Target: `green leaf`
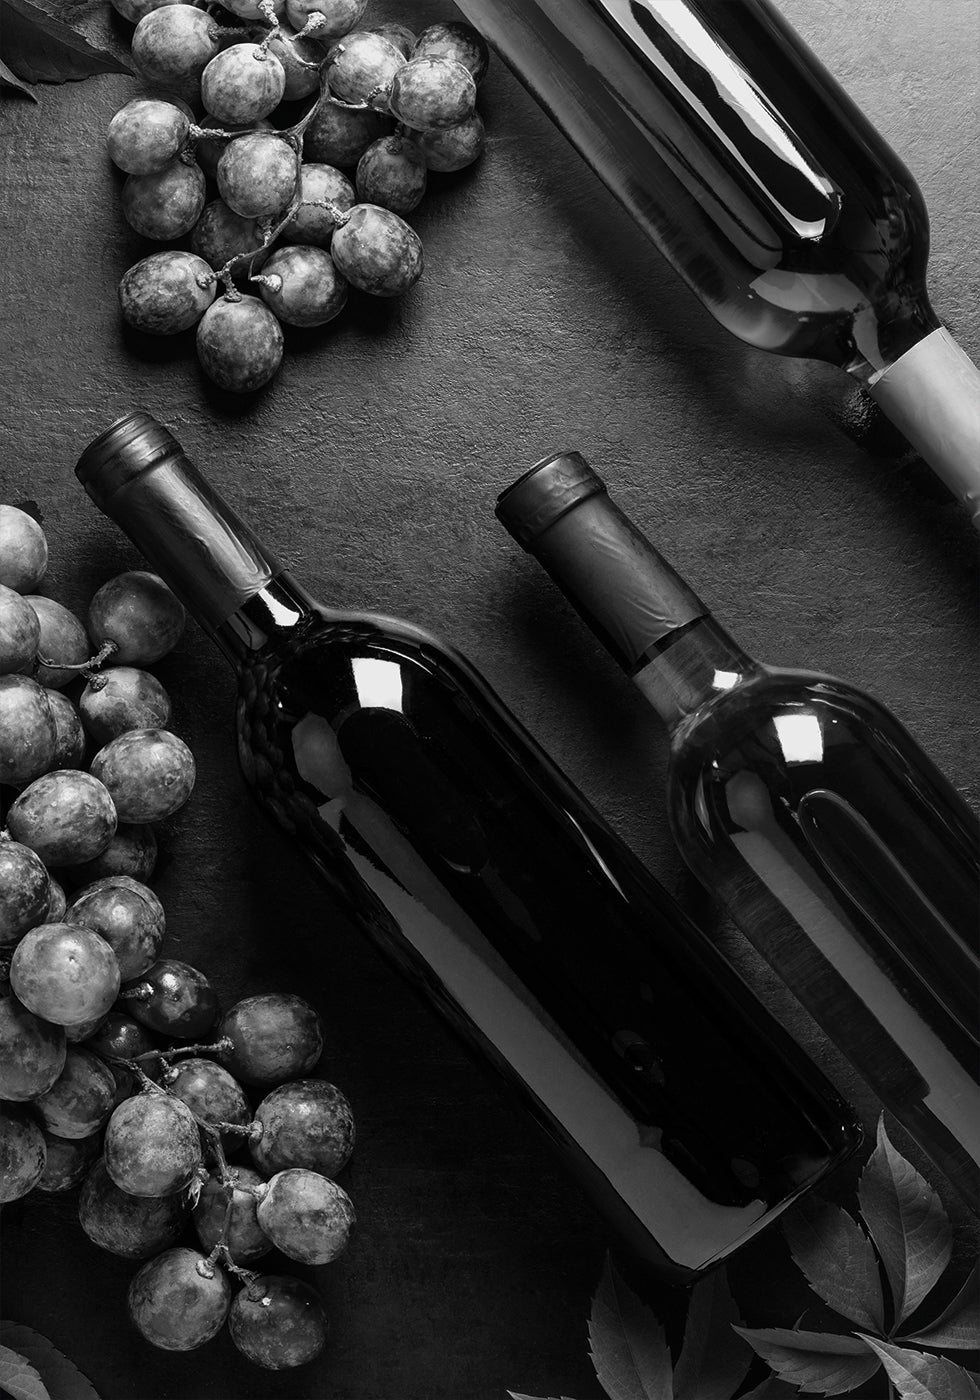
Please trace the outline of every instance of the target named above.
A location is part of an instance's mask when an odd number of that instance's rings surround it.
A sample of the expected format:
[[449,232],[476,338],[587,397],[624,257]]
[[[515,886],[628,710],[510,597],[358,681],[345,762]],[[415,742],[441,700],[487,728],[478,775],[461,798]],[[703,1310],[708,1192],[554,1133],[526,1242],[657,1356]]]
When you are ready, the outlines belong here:
[[980,1391],[969,1374],[953,1362],[901,1347],[870,1337],[863,1337],[867,1344],[880,1357],[890,1381],[897,1387],[901,1400],[980,1400]]
[[757,1354],[773,1368],[779,1378],[794,1385],[806,1394],[837,1395],[853,1389],[876,1373],[880,1364],[879,1358],[870,1354],[864,1342],[854,1337],[777,1328],[757,1329],[738,1328]]
[[[509,1391],[506,1393],[513,1400],[544,1400],[544,1397],[535,1397]],[[561,1400],[569,1400],[569,1397],[561,1397]]]
[[6,1346],[0,1345],[0,1386],[14,1400],[52,1400],[38,1372],[20,1355]]
[[133,72],[123,46],[111,28],[108,7],[97,0],[19,0],[0,0],[0,50],[4,63],[18,77],[29,82],[53,82],[73,81],[104,72]]
[[662,1325],[650,1308],[643,1304],[621,1279],[608,1261],[593,1301],[589,1330],[591,1355],[599,1382],[611,1400],[673,1400],[671,1357],[665,1341]]
[[738,1309],[731,1294],[725,1270],[719,1267],[692,1289],[685,1327],[683,1346],[673,1372],[673,1388],[675,1400],[730,1400],[745,1376],[752,1361],[752,1351],[732,1328],[739,1320]]
[[974,1266],[973,1270],[957,1294],[940,1316],[930,1325],[901,1340],[938,1348],[942,1347],[954,1350],[980,1350],[980,1312],[977,1307],[980,1294],[980,1264]]
[[885,1268],[892,1295],[895,1328],[911,1314],[937,1283],[949,1262],[952,1251],[952,1234],[946,1214],[936,1193],[916,1170],[894,1148],[887,1137],[882,1116],[879,1120],[877,1146],[863,1169],[858,1190],[861,1211]]
[[739,1400],[792,1400],[800,1394],[797,1388],[773,1376],[769,1376],[751,1391],[739,1397]]
[[32,101],[37,102],[38,99],[28,86],[24,83],[0,60],[0,84],[15,88],[30,97]]
[[853,1218],[841,1208],[810,1196],[803,1198],[784,1220],[783,1231],[794,1258],[814,1292],[841,1315],[869,1329],[884,1331],[884,1303],[880,1272],[872,1245]]
[[[14,1348],[25,1357],[41,1376],[51,1400],[99,1400],[99,1396],[89,1381],[68,1358],[55,1348],[49,1340],[25,1325],[0,1320],[0,1344]],[[0,1378],[0,1385],[6,1384]]]

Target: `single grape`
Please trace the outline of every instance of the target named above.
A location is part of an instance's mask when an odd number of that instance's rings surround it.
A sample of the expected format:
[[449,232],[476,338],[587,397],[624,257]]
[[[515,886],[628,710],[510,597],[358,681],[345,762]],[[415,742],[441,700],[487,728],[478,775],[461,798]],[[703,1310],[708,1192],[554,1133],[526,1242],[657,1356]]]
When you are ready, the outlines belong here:
[[286,0],[285,12],[289,23],[296,31],[303,29],[312,13],[323,16],[324,24],[314,32],[319,43],[332,43],[352,31],[360,20],[367,6],[367,0]]
[[218,1000],[212,985],[203,973],[183,962],[171,959],[160,959],[137,982],[124,989],[123,996],[127,1011],[139,1022],[160,1034],[190,1040],[198,1040],[210,1031],[218,1016]]
[[63,922],[63,918],[67,908],[67,899],[65,891],[59,882],[49,875],[49,896],[48,909],[44,919],[44,923],[54,923]]
[[294,152],[284,139],[277,134],[261,131],[236,137],[229,141],[218,162],[216,179],[219,193],[228,206],[243,217],[254,218],[275,214],[284,209],[293,195],[297,179],[297,160]]
[[[168,1091],[186,1103],[197,1118],[213,1125],[227,1123],[247,1126],[252,1120],[251,1108],[240,1085],[222,1066],[204,1058],[188,1058],[166,1069],[160,1081]],[[224,1132],[221,1136],[226,1153],[239,1148],[244,1140],[242,1135]]]
[[222,1061],[237,1078],[250,1085],[271,1087],[308,1074],[319,1060],[323,1047],[323,1023],[313,1007],[296,995],[285,993],[265,993],[243,999],[229,1009],[219,1027],[218,1038],[232,1040],[232,1050],[220,1052]]
[[408,213],[419,204],[426,190],[427,170],[425,158],[416,142],[400,135],[392,135],[380,139],[369,147],[358,163],[356,174],[357,197],[360,202],[378,205],[401,215]]
[[[236,1263],[246,1264],[267,1254],[274,1246],[259,1226],[256,1216],[257,1200],[249,1188],[261,1185],[264,1179],[250,1167],[234,1166],[229,1169],[231,1185],[222,1185],[219,1172],[211,1173],[192,1212],[193,1222],[202,1248],[210,1253],[222,1237]],[[231,1213],[227,1213],[229,1194],[231,1198]]]
[[151,673],[138,668],[119,666],[110,668],[88,683],[79,698],[78,706],[85,729],[95,743],[101,747],[127,731],[143,728],[166,728],[171,715],[171,702],[165,689]]
[[110,879],[77,894],[66,914],[66,922],[88,928],[102,937],[114,951],[123,981],[129,981],[141,975],[156,961],[165,933],[165,918],[159,902],[148,888],[141,886],[135,890]]
[[191,1182],[201,1161],[200,1135],[192,1113],[184,1103],[159,1090],[148,1089],[116,1106],[109,1120],[104,1141],[104,1160],[108,1174],[119,1189],[135,1196],[154,1197],[170,1195],[183,1190]]
[[220,198],[207,204],[191,235],[191,248],[216,271],[220,271],[230,260],[252,252],[252,257],[238,264],[233,271],[235,276],[243,276],[260,270],[269,255],[263,248],[264,237],[260,222],[237,214]]
[[239,42],[216,55],[204,70],[201,81],[201,92],[203,104],[209,113],[223,123],[246,126],[270,114],[283,98],[286,85],[285,69],[277,56],[256,44]]
[[40,637],[40,623],[36,613],[25,597],[4,585],[0,585],[0,675],[19,673],[31,668],[37,651]]
[[129,175],[124,184],[122,194],[122,211],[130,226],[144,237],[158,241],[167,241],[181,237],[193,228],[204,206],[206,195],[206,180],[198,165],[176,160],[162,170],[146,175]]
[[282,1370],[305,1364],[315,1358],[325,1346],[329,1325],[319,1297],[312,1287],[300,1280],[287,1276],[265,1275],[249,1281],[233,1300],[228,1317],[229,1331],[234,1344],[249,1361],[271,1370]]
[[424,29],[419,35],[411,55],[412,59],[424,57],[447,57],[459,62],[469,70],[476,84],[481,82],[487,71],[490,55],[486,42],[477,30],[464,22],[450,20],[437,22]]
[[155,98],[136,98],[124,105],[111,119],[107,134],[108,152],[115,166],[130,174],[149,174],[163,169],[179,154],[189,138],[190,123],[186,115],[174,105]]
[[[300,205],[283,230],[282,236],[288,243],[310,245],[329,249],[337,222],[335,211],[345,212],[352,208],[357,198],[353,185],[340,171],[329,165],[310,162],[303,164],[300,174]],[[333,206],[329,208],[318,207],[324,204]]]
[[43,1134],[37,1124],[21,1113],[0,1107],[0,1203],[7,1203],[25,1195],[36,1186],[45,1171],[46,1149]]
[[349,33],[331,48],[327,56],[327,69],[330,91],[340,100],[350,103],[368,102],[383,110],[387,109],[386,97],[396,73],[405,65],[405,58],[399,49],[378,33],[364,30]]
[[109,792],[97,778],[88,773],[67,769],[45,773],[22,791],[8,812],[8,828],[14,839],[32,848],[47,866],[69,866],[92,860],[108,846],[116,830],[117,816]]
[[194,786],[196,769],[192,754],[182,740],[166,730],[147,728],[127,731],[101,749],[92,760],[91,771],[108,789],[120,819],[130,823],[157,821],[177,811],[187,801]]
[[412,31],[402,24],[395,22],[388,22],[376,26],[372,26],[370,31],[379,34],[398,49],[406,61],[411,57],[416,43],[416,36]]
[[206,66],[221,48],[221,39],[215,34],[215,21],[203,11],[186,4],[175,4],[153,10],[138,21],[132,40],[132,59],[137,71],[150,84],[174,88],[182,95],[201,75]]
[[204,373],[224,390],[237,393],[252,393],[268,382],[278,370],[283,354],[283,334],[277,318],[258,298],[247,296],[232,301],[226,296],[218,299],[201,320],[197,334],[197,351]]
[[152,828],[147,825],[128,825],[120,824],[110,842],[101,853],[92,859],[73,868],[72,874],[83,884],[116,875],[126,875],[143,882],[149,879],[155,868],[158,850],[157,841]]
[[58,691],[48,691],[48,704],[55,722],[56,736],[55,749],[50,766],[57,770],[79,768],[85,763],[86,740],[79,713],[70,699]]
[[321,325],[333,319],[343,308],[347,300],[348,284],[338,271],[328,252],[312,246],[288,246],[276,250],[266,265],[265,274],[278,279],[278,287],[263,283],[260,289],[263,300],[282,322],[292,325],[308,327]]
[[408,127],[419,130],[429,130],[455,126],[471,117],[475,109],[476,86],[472,73],[461,63],[450,57],[414,57],[396,73],[391,83],[389,105],[391,112]]
[[[97,1032],[90,1037],[87,1045],[93,1052],[104,1057],[134,1059],[156,1048],[153,1038],[146,1029],[131,1017],[120,1011],[112,1010],[103,1020]],[[154,1061],[142,1061],[144,1072],[152,1076]]]
[[32,593],[46,572],[48,557],[48,547],[43,529],[33,517],[14,505],[0,504],[0,584],[22,594]]
[[173,1351],[195,1350],[216,1335],[224,1324],[231,1303],[231,1290],[225,1274],[219,1267],[208,1265],[203,1255],[187,1248],[171,1248],[143,1265],[132,1280],[128,1292],[128,1308],[131,1319],[145,1339],[160,1348]]
[[293,101],[310,95],[318,91],[320,84],[319,65],[326,59],[322,46],[316,42],[313,36],[299,38],[289,24],[281,24],[269,45],[269,52],[275,56],[282,65],[285,77],[284,100]]
[[321,101],[302,138],[305,161],[339,167],[355,166],[361,155],[374,140],[394,130],[394,121],[388,114],[365,108],[353,108],[331,98],[328,91]]
[[397,214],[373,204],[357,204],[350,212],[345,223],[335,231],[331,247],[331,255],[341,272],[353,286],[374,295],[389,297],[398,295],[410,289],[421,275],[423,267],[422,244],[416,233]]
[[41,860],[33,850],[15,841],[1,840],[0,845],[0,945],[13,945],[27,932],[46,920],[51,902],[51,880]]
[[109,1068],[86,1048],[68,1048],[63,1072],[49,1090],[34,1101],[34,1108],[47,1131],[65,1139],[81,1139],[97,1132],[107,1120],[112,1110],[115,1088],[115,1081]]
[[114,1002],[120,986],[119,966],[110,946],[92,930],[64,923],[42,925],[26,934],[15,948],[10,967],[11,986],[16,996],[34,1014],[60,1026],[89,1021],[106,1013]]
[[39,638],[36,650],[44,658],[55,665],[40,664],[33,678],[48,688],[62,688],[78,676],[77,666],[89,659],[90,653],[88,639],[83,625],[72,612],[54,600],[38,595],[27,595],[25,600],[37,615],[39,624]]
[[138,1196],[122,1190],[113,1181],[101,1159],[90,1169],[80,1192],[78,1209],[80,1225],[90,1239],[102,1249],[128,1259],[142,1259],[174,1244],[182,1233],[190,1211],[188,1195],[183,1191],[161,1197]]
[[[101,1026],[105,1019],[105,1015],[100,1015],[78,1023],[73,1023],[64,1027],[66,1040],[69,1046],[82,1041],[87,1041]],[[60,922],[62,921],[49,920],[45,922]]]
[[[0,783],[18,786],[29,783],[50,769],[57,746],[57,726],[49,700],[49,692],[33,680],[21,675],[1,675],[0,680]],[[15,831],[11,827],[11,833],[18,839]]]
[[259,1200],[256,1213],[260,1228],[287,1257],[308,1264],[324,1264],[334,1261],[346,1249],[350,1230],[356,1220],[353,1204],[345,1191],[334,1182],[317,1172],[303,1168],[291,1168],[279,1172],[271,1178]]
[[301,1079],[280,1085],[266,1096],[255,1111],[255,1120],[262,1128],[262,1137],[249,1142],[250,1151],[256,1167],[268,1176],[291,1167],[306,1168],[331,1178],[345,1166],[353,1150],[355,1139],[355,1127],[350,1104],[343,1093],[333,1085],[323,1080]]
[[73,1188],[85,1177],[101,1150],[101,1134],[96,1132],[87,1137],[76,1139],[66,1139],[42,1130],[46,1151],[45,1169],[35,1185],[37,1190],[50,1194],[63,1193]]
[[172,650],[182,635],[186,621],[186,611],[158,574],[136,570],[115,576],[102,585],[91,600],[88,617],[88,633],[96,645],[111,639],[118,648],[112,659],[114,665],[145,666],[157,661]]
[[34,1015],[11,994],[0,998],[0,1099],[19,1102],[29,1101],[48,1090],[58,1078],[65,1063],[67,1048],[63,1028]]
[[[209,135],[198,137],[195,142],[195,158],[207,177],[211,179],[216,179],[218,160],[229,143],[230,136]],[[239,129],[218,121],[212,116],[206,116],[199,125],[201,130],[219,129],[235,135],[256,129],[270,131],[276,130],[273,122],[267,118],[262,118]]]
[[127,270],[120,281],[118,290],[121,314],[128,325],[146,334],[157,335],[176,334],[193,326],[216,297],[216,285],[211,278],[211,268],[199,255],[181,250],[168,250],[149,255]]

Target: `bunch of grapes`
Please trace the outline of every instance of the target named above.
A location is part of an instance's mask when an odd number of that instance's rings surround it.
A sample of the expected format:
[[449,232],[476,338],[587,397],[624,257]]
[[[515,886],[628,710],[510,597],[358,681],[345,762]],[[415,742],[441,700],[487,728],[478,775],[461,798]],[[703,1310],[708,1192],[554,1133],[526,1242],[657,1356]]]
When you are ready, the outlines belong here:
[[[277,1370],[310,1361],[324,1346],[328,1324],[317,1292],[298,1279],[247,1267],[273,1250],[307,1264],[326,1264],[343,1253],[355,1216],[349,1196],[333,1179],[350,1158],[355,1136],[350,1104],[339,1089],[310,1075],[323,1050],[323,1025],[312,1007],[295,995],[273,993],[245,998],[221,1017],[215,987],[197,967],[162,955],[166,921],[163,906],[148,884],[157,858],[152,824],[182,806],[194,782],[193,760],[182,742],[164,728],[171,706],[162,685],[143,667],[172,649],[184,626],[183,608],[155,575],[131,572],[110,580],[91,600],[88,634],[70,611],[35,593],[47,565],[47,543],[38,522],[13,506],[0,506],[0,752],[4,785],[16,791],[0,843],[0,1202],[77,1188],[81,1228],[101,1248],[141,1263],[128,1290],[129,1315],[146,1340],[169,1351],[196,1349],[228,1325],[235,1347],[256,1364]],[[75,705],[61,691],[81,674],[84,686]],[[99,747],[86,772],[81,766],[89,740]],[[247,1147],[252,1165],[229,1162]]]
[[[422,242],[405,218],[422,200],[430,171],[455,172],[477,160],[485,145],[485,128],[476,108],[476,89],[488,66],[488,47],[474,28],[456,20],[431,25],[417,36],[398,23],[358,29],[368,0],[226,0],[202,10],[189,0],[111,0],[118,11],[136,24],[131,51],[137,72],[161,95],[132,100],[113,116],[108,132],[109,156],[127,175],[122,194],[123,215],[138,234],[163,243],[189,236],[189,250],[174,248],[148,255],[125,273],[119,287],[122,316],[131,327],[153,335],[175,334],[196,325],[197,353],[205,373],[223,389],[246,394],[271,380],[283,359],[284,326],[313,327],[331,322],[346,305],[349,286],[385,298],[408,292],[423,272]],[[303,116],[291,121],[282,105],[312,99]]]

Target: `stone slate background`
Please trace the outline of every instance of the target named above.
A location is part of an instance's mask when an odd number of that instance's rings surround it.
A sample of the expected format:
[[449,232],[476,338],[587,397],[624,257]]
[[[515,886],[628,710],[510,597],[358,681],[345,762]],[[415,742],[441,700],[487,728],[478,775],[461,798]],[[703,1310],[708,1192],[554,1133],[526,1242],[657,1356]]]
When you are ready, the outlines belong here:
[[[5,91],[0,105],[3,361],[0,498],[38,504],[52,549],[45,591],[78,610],[109,575],[141,563],[127,541],[88,503],[71,472],[81,448],[121,413],[143,406],[168,425],[217,486],[322,600],[397,613],[432,627],[469,654],[524,722],[685,905],[713,926],[776,1010],[807,1035],[786,997],[719,919],[672,849],[661,799],[666,747],[657,721],[530,562],[492,520],[495,493],[547,451],[578,447],[739,640],[766,659],[840,674],[886,700],[968,798],[978,798],[975,536],[929,472],[861,449],[835,425],[851,392],[831,371],[776,360],[737,344],[698,305],[499,61],[480,92],[491,144],[479,167],[438,181],[414,217],[428,259],[422,283],[400,303],[354,298],[337,322],[317,333],[287,333],[287,356],[277,381],[255,399],[233,400],[202,381],[189,334],[156,345],[124,332],[117,314],[117,278],[149,248],[125,227],[103,137],[109,117],[139,86],[115,75],[39,90],[40,106]],[[79,1364],[106,1400],[303,1400],[501,1400],[506,1389],[595,1400],[584,1321],[606,1249],[602,1228],[509,1097],[328,902],[297,855],[251,806],[238,776],[231,727],[233,677],[194,627],[157,672],[175,698],[175,725],[199,760],[198,791],[175,825],[156,885],[168,911],[168,952],[212,973],[225,1003],[273,987],[309,995],[327,1021],[324,1073],[348,1092],[361,1141],[345,1179],[361,1221],[346,1261],[314,1273],[334,1323],[330,1348],[314,1366],[279,1376],[249,1368],[224,1337],[194,1355],[152,1353],[126,1325],[123,1296],[133,1267],[92,1247],[74,1221],[72,1199],[32,1198],[5,1210],[4,1313],[43,1332]],[[921,184],[933,219],[932,291],[937,308],[968,351],[978,358],[977,0],[779,0],[780,6],[903,157]],[[791,1271],[778,1236],[746,1251],[731,1272],[752,1323],[790,1325]],[[415,28],[453,13],[446,4],[374,2],[367,19],[399,18]],[[813,1037],[811,1045],[871,1122],[876,1107]]]

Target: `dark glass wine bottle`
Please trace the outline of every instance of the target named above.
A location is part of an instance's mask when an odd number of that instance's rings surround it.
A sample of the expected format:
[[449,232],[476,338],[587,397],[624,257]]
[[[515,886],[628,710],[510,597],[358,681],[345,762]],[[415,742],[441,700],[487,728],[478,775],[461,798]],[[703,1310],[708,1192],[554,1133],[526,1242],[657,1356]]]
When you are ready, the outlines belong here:
[[969,510],[980,529],[980,372],[937,319],[925,289],[930,230],[922,196],[911,174],[769,0],[459,0],[461,9],[490,41],[712,314],[740,339],[759,349],[829,362],[855,376]]
[[544,459],[500,497],[496,513],[510,533],[536,558],[663,718],[671,735],[668,807],[674,837],[694,872],[727,902],[739,925],[816,1021],[975,1209],[980,1159],[980,828],[972,811],[893,716],[868,694],[826,675],[763,666],[745,653],[607,495],[604,485],[578,453]]
[[206,484],[168,432],[144,413],[121,419],[84,452],[76,472],[99,507],[123,528],[216,642],[239,674],[238,741],[243,771],[261,805],[297,841],[365,929],[447,1016],[512,1081],[630,1252],[660,1274],[688,1280],[750,1239],[801,1191],[818,1181],[852,1149],[858,1137],[846,1107],[738,977],[534,743],[464,659],[409,623],[318,607]]

